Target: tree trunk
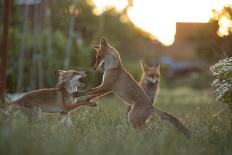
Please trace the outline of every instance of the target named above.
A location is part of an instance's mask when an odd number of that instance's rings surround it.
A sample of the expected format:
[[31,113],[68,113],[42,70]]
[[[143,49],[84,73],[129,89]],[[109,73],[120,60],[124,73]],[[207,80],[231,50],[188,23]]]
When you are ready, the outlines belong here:
[[[71,13],[71,15],[69,27],[69,37],[68,39],[66,51],[64,61],[64,68],[67,69],[69,67],[70,63],[70,59],[72,47],[72,42],[75,35],[74,32],[75,34],[74,30],[75,22],[75,15],[76,17],[75,13]],[[72,0],[72,4],[74,7],[75,8],[77,7],[77,3],[76,0]]]
[[0,102],[4,102],[5,94],[6,85],[7,79],[7,60],[8,42],[8,38],[9,20],[11,8],[11,0],[5,0],[4,3],[4,9],[3,26],[3,31],[1,47],[1,54],[0,69],[1,73],[0,80]]
[[23,86],[24,70],[24,61],[25,49],[26,51],[25,46],[25,44],[26,34],[28,26],[27,22],[29,9],[29,6],[25,4],[24,9],[23,18],[24,16],[23,20],[24,18],[23,25],[23,29],[22,36],[21,47],[20,52],[18,65],[17,82],[17,92],[19,92],[23,90]]
[[45,11],[45,26],[44,26],[47,31],[46,30],[47,39],[48,37],[46,51],[47,51],[46,56],[46,62],[47,68],[45,72],[46,72],[45,74],[46,78],[45,76],[46,83],[51,84],[53,81],[53,79],[51,79],[51,73],[55,71],[54,70],[53,65],[51,60],[53,55],[52,38],[53,34],[52,33],[51,16],[51,8],[50,8],[53,2],[52,0],[48,0],[44,2],[45,4],[44,8],[43,8]]
[[37,65],[37,74],[38,84],[38,88],[43,88],[44,86],[44,76],[43,59],[43,52],[41,40],[40,33],[38,32],[42,32],[41,28],[42,16],[41,11],[40,4],[39,4],[35,6],[35,23],[36,23],[34,27],[34,35],[35,33],[34,44],[35,48],[34,54],[36,55],[35,62]]

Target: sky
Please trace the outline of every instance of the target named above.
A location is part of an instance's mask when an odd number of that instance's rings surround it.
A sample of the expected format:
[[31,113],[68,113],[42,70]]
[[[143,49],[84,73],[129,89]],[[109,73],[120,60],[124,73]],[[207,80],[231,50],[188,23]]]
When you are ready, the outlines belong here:
[[[158,39],[162,44],[166,45],[170,45],[174,42],[174,38],[176,29],[176,22],[208,22],[212,14],[212,9],[220,10],[224,5],[228,4],[232,4],[232,0],[133,0],[133,6],[128,9],[128,17],[137,27],[150,34],[151,39]],[[102,13],[108,7],[115,7],[119,11],[126,7],[128,3],[127,0],[93,0],[97,10],[98,14]],[[228,20],[225,19],[221,21],[221,25],[226,25],[221,27],[221,36],[225,31],[225,26],[232,23],[228,23]]]

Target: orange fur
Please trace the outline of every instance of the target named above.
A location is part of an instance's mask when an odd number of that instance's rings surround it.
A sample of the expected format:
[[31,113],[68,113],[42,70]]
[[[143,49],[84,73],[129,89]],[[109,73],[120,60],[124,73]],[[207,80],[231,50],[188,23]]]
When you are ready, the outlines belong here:
[[56,113],[60,113],[63,115],[68,115],[69,111],[71,111],[83,105],[93,106],[96,104],[86,100],[80,101],[76,103],[75,104],[75,100],[69,91],[70,87],[70,81],[74,79],[75,77],[80,78],[75,82],[77,82],[75,87],[83,86],[84,85],[78,82],[79,79],[84,77],[85,73],[79,71],[69,70],[68,71],[58,70],[57,73],[59,76],[57,87],[46,89],[48,88],[36,90],[26,93],[24,96],[10,104],[6,107],[6,111],[7,113],[11,111],[12,109],[17,108],[27,111],[28,117],[31,117],[31,113],[36,112]]
[[131,108],[128,114],[128,121],[136,128],[144,128],[149,119],[152,114],[155,113],[159,115],[161,119],[167,120],[175,126],[178,130],[184,134],[189,137],[190,133],[186,127],[175,117],[154,107],[153,106],[150,100],[143,89],[139,85],[133,77],[126,71],[122,65],[121,61],[120,56],[116,50],[108,44],[107,40],[103,36],[100,40],[100,44],[97,49],[96,58],[96,62],[94,68],[100,69],[104,72],[103,79],[101,85],[95,88],[90,89],[82,93],[73,93],[74,97],[83,96],[89,96],[89,100],[106,94],[112,91],[118,96],[128,103],[131,107]]

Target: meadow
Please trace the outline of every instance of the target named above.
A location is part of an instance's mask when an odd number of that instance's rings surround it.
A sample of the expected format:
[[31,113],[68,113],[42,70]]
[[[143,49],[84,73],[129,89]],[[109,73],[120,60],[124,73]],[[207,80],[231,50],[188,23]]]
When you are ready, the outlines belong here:
[[213,118],[211,116],[223,108],[215,99],[213,92],[206,90],[196,90],[186,87],[170,89],[162,88],[160,93],[157,99],[156,106],[161,109],[165,110],[181,119],[184,124],[191,130],[192,134],[191,139],[187,139],[168,123],[161,120],[155,115],[152,118],[146,129],[142,130],[135,130],[127,124],[125,114],[127,107],[119,98],[112,95],[107,96],[97,100],[98,106],[94,108],[90,107],[85,107],[78,109],[71,113],[72,120],[74,121],[74,127],[65,127],[59,123],[58,117],[51,115],[47,115],[41,120],[36,120],[30,125],[27,121],[24,115],[16,111],[13,115],[7,116],[1,113],[0,120],[0,154],[4,155],[9,154],[25,155],[26,154],[54,154],[59,155],[59,154],[112,155],[126,155],[131,154],[136,155],[140,155],[144,154],[149,155],[157,154],[174,155],[196,155],[194,154],[203,155],[221,155],[219,154],[227,155],[232,154],[232,147],[229,145],[232,143],[231,124],[228,114],[224,113]]
[[[166,1],[125,0],[125,6],[118,10],[123,0],[119,1],[99,0],[67,0],[63,1],[53,0],[29,0],[25,1],[19,0],[12,1],[8,0],[0,0],[0,7],[0,45],[0,136],[0,155],[48,155],[52,154],[59,155],[143,155],[228,155],[232,155],[232,112],[226,111],[215,117],[211,116],[225,108],[216,98],[225,103],[232,109],[232,57],[232,24],[232,7],[231,2],[227,5],[229,0],[211,1],[196,1],[192,0],[180,2],[170,1],[168,6]],[[60,123],[58,115],[52,114],[47,114],[40,120],[34,120],[29,124],[27,118],[21,113],[16,111],[10,115],[6,115],[1,111],[2,101],[5,97],[7,103],[12,100],[9,94],[26,92],[37,89],[55,87],[57,78],[53,71],[60,69],[66,69],[85,70],[88,76],[85,83],[90,88],[99,84],[102,74],[93,70],[95,59],[95,51],[90,47],[99,43],[100,36],[105,36],[109,41],[110,45],[119,51],[123,65],[138,82],[141,76],[140,59],[149,64],[161,64],[161,90],[156,102],[156,107],[174,115],[182,121],[193,135],[188,139],[167,122],[160,120],[158,116],[154,115],[144,130],[136,130],[127,123],[126,116],[127,107],[122,100],[111,94],[97,100],[98,106],[94,107],[81,107],[70,114],[74,123],[74,127],[67,127]],[[219,61],[220,62],[209,69],[208,67]],[[222,61],[218,60],[229,57]]]

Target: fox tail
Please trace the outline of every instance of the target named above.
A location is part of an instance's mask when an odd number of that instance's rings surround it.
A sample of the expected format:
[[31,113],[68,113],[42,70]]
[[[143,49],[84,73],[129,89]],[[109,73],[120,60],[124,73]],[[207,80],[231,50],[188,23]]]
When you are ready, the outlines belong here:
[[153,112],[159,115],[162,120],[166,120],[170,122],[172,124],[182,133],[188,138],[190,138],[191,134],[191,133],[178,119],[172,115],[166,112],[160,110],[156,108],[153,108]]

